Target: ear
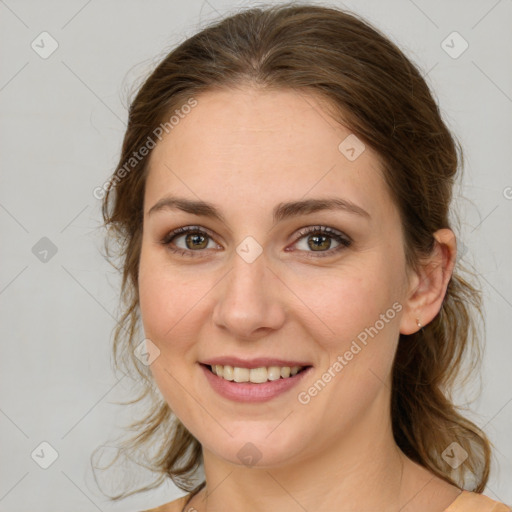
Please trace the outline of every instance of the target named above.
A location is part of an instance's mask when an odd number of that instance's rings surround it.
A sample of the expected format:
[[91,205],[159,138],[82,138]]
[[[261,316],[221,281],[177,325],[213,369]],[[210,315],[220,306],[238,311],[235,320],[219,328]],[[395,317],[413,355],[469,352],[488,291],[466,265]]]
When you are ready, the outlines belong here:
[[440,310],[445,296],[447,287],[452,275],[456,258],[456,237],[450,229],[445,228],[437,231],[433,235],[436,241],[432,252],[427,261],[423,262],[419,272],[414,272],[412,277],[409,281],[409,286],[400,325],[400,333],[408,335],[417,332],[420,328],[417,323],[418,319],[423,327],[434,319]]

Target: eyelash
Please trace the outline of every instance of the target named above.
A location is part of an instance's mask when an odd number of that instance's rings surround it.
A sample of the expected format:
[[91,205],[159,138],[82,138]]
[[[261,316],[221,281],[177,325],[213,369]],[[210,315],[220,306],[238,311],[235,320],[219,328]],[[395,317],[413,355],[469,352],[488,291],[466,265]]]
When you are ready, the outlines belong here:
[[[302,251],[310,254],[306,257],[328,257],[348,247],[352,244],[352,240],[347,236],[329,227],[323,226],[311,226],[300,230],[294,244],[307,235],[318,234],[327,235],[341,244],[333,249],[325,251]],[[189,233],[203,234],[213,240],[213,237],[206,231],[198,226],[188,226],[178,228],[167,234],[161,242],[165,246],[174,253],[178,253],[183,256],[196,257],[195,252],[203,252],[200,250],[196,251],[174,247],[170,244],[174,239],[181,235]]]

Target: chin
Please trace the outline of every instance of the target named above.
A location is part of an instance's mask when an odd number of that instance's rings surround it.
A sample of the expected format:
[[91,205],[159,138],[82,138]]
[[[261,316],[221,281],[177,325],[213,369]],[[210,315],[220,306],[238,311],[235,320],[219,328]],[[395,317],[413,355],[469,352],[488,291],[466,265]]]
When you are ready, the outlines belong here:
[[235,465],[248,467],[269,468],[285,464],[303,454],[304,448],[310,443],[305,443],[303,435],[292,436],[289,430],[283,429],[281,435],[277,435],[275,430],[276,422],[272,422],[272,429],[256,429],[252,426],[240,426],[240,434],[232,433],[233,437],[227,436],[221,440],[216,440],[209,436],[207,442],[202,446],[208,451],[212,452],[215,456]]

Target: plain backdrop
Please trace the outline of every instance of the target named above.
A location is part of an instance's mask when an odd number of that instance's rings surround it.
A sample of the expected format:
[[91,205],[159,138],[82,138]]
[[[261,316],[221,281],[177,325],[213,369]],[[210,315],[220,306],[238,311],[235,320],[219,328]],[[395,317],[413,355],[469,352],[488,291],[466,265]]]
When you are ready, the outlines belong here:
[[[173,46],[190,36],[214,18],[257,3],[220,0],[115,0],[80,0],[56,1],[0,0],[0,148],[1,168],[0,213],[1,242],[0,293],[2,349],[0,359],[1,390],[0,407],[0,510],[14,512],[36,509],[41,512],[108,510],[136,511],[165,502],[184,494],[171,484],[113,505],[98,490],[90,473],[90,453],[121,432],[119,426],[135,412],[114,403],[130,397],[128,382],[113,373],[111,365],[111,332],[115,324],[119,280],[102,256],[100,201],[93,196],[94,188],[103,184],[116,166],[127,117],[127,94]],[[358,0],[323,4],[344,6],[366,17],[399,45],[424,73],[441,107],[443,117],[464,146],[466,159],[464,180],[456,190],[456,206],[463,220],[458,235],[463,259],[477,271],[484,289],[487,343],[482,364],[482,392],[472,405],[472,419],[487,432],[495,446],[492,475],[485,493],[495,499],[512,503],[512,341],[509,324],[512,309],[512,0],[462,0],[440,1],[412,0]],[[461,402],[475,390],[459,389]]]

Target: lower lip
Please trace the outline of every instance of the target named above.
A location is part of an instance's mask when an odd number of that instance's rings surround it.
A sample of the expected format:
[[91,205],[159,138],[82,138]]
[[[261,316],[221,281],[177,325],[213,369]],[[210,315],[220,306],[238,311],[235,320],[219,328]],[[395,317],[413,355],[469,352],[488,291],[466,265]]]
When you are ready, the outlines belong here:
[[233,381],[228,381],[216,375],[209,370],[207,366],[200,364],[201,367],[209,383],[216,392],[222,396],[228,399],[239,402],[262,402],[267,401],[289,390],[300,382],[305,375],[309,373],[312,368],[311,366],[292,377],[278,379],[259,384],[255,383],[247,382],[238,383]]

